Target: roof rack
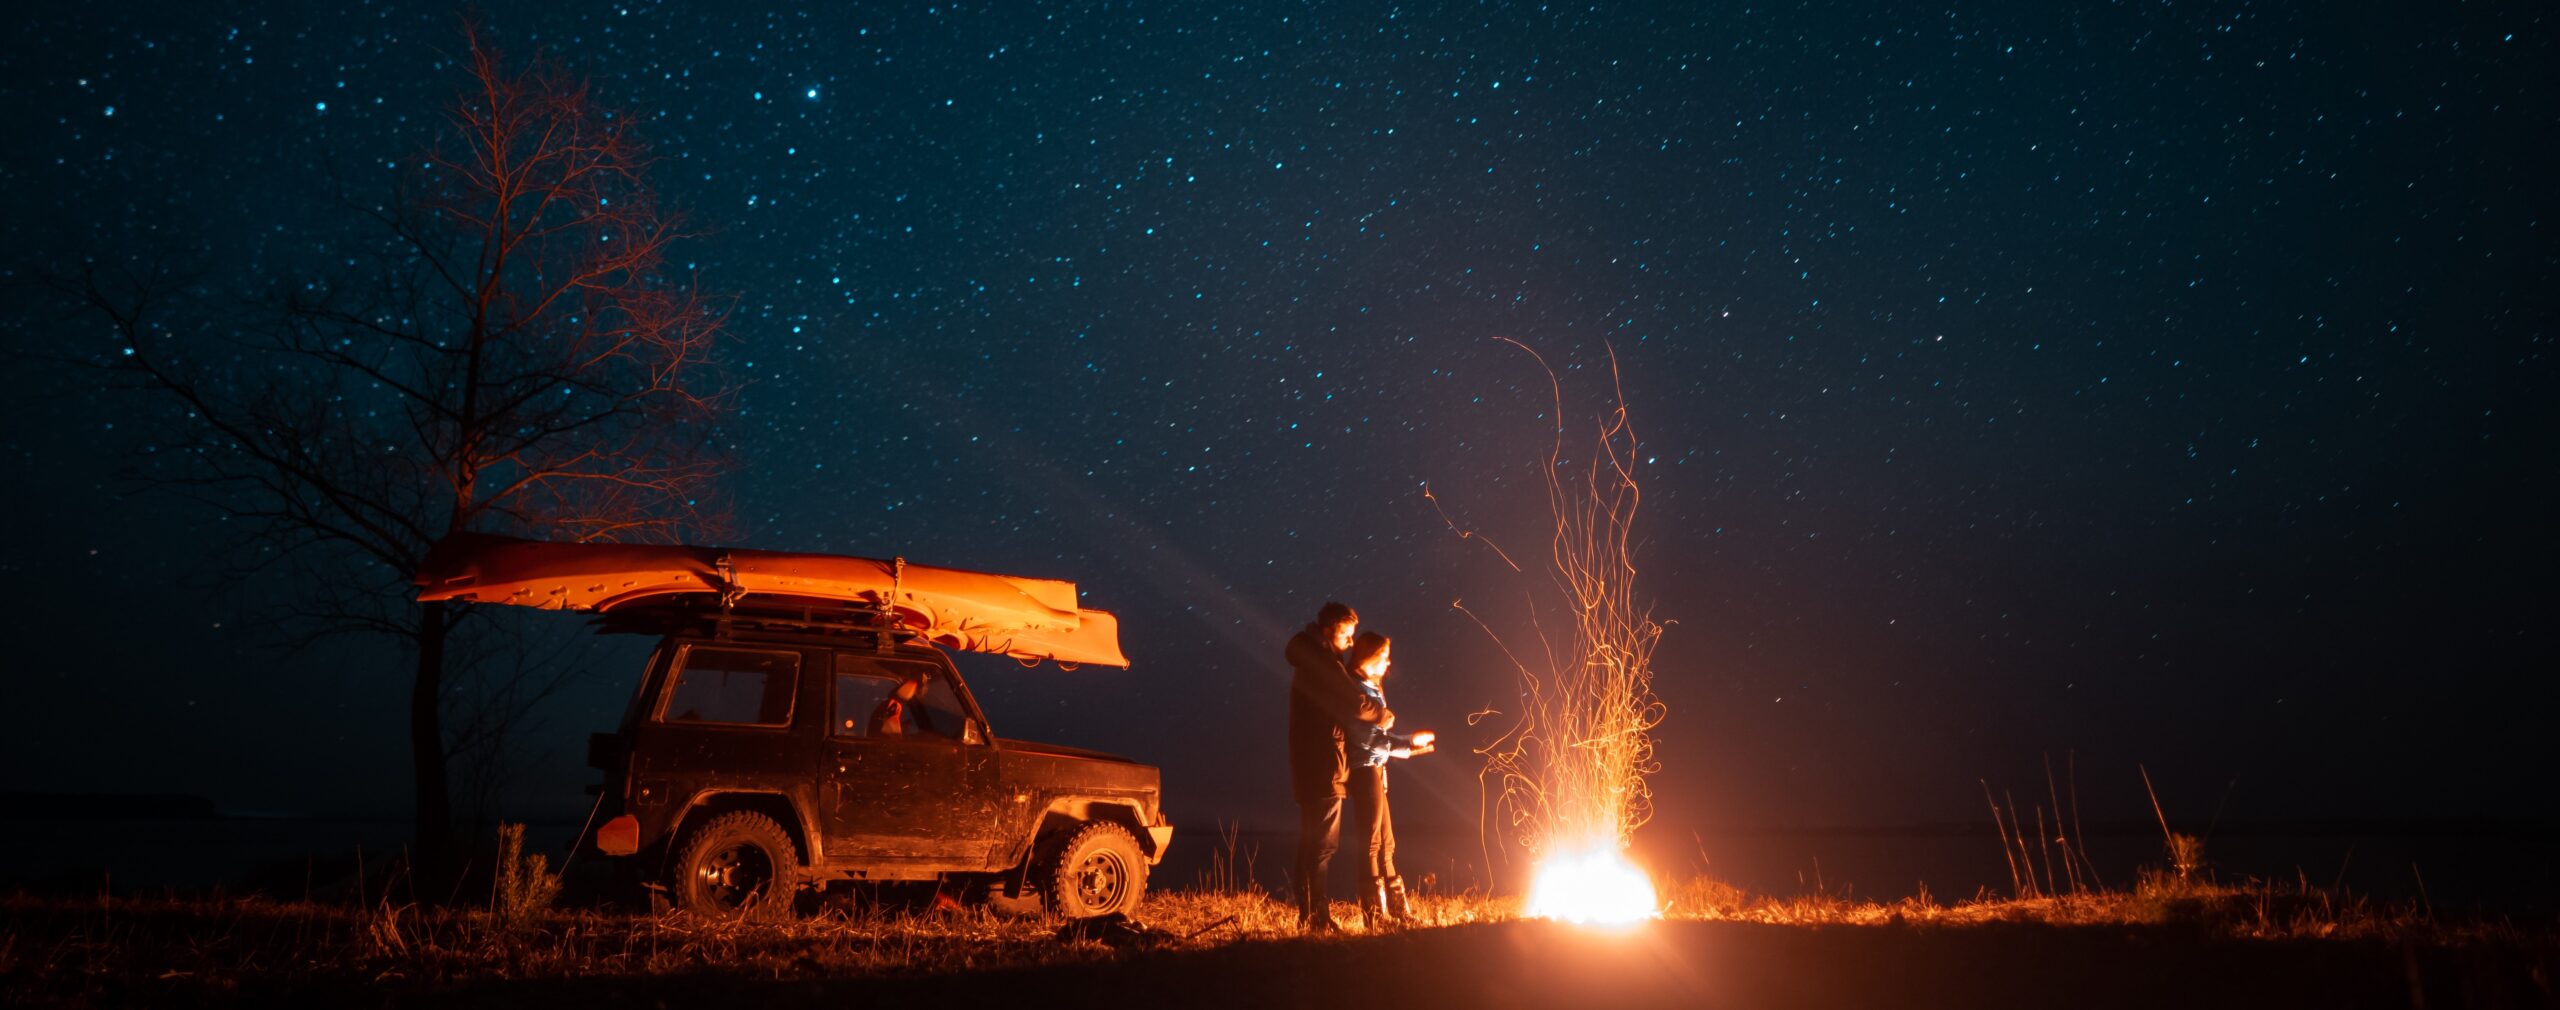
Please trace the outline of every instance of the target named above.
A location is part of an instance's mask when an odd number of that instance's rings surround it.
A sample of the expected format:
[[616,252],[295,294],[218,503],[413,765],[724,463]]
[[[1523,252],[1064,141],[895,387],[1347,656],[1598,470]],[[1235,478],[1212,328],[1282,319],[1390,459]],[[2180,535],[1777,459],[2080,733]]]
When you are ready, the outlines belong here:
[[597,616],[592,623],[599,634],[631,633],[650,634],[695,631],[727,639],[736,631],[829,635],[868,638],[885,650],[901,640],[923,640],[916,630],[898,623],[894,615],[864,603],[820,598],[755,594],[724,600],[718,593],[673,594],[659,601],[619,608]]

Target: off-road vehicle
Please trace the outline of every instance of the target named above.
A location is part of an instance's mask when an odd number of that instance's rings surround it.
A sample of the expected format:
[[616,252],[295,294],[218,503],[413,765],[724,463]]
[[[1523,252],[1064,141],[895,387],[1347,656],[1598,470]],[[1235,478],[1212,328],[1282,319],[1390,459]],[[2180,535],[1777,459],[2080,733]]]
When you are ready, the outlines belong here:
[[659,637],[619,730],[592,738],[589,762],[605,772],[594,830],[580,840],[602,854],[635,859],[679,907],[733,916],[784,909],[799,889],[852,881],[937,881],[948,891],[1020,911],[1038,904],[1071,918],[1134,910],[1170,839],[1156,768],[1098,752],[996,737],[945,649],[993,652],[1021,659],[1126,666],[1110,614],[1077,608],[1073,585],[848,557],[676,547],[565,544],[465,535],[440,546],[417,577],[422,598],[596,611],[600,630]]

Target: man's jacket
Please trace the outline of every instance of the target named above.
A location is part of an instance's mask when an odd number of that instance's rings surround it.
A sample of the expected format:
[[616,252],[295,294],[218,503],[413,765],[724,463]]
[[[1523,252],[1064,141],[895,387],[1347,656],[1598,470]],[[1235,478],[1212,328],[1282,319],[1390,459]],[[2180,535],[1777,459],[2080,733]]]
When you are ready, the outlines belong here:
[[1363,693],[1337,655],[1328,647],[1319,629],[1311,625],[1294,635],[1285,646],[1285,656],[1292,670],[1288,724],[1289,760],[1293,797],[1301,803],[1344,797],[1348,778],[1343,726],[1352,723],[1377,723],[1386,712],[1385,707]]

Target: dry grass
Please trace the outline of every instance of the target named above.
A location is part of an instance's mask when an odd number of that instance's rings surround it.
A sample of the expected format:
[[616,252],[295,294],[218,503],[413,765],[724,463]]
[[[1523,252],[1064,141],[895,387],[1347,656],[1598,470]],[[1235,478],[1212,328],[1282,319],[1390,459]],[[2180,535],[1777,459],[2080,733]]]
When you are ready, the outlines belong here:
[[[770,923],[718,922],[678,913],[638,916],[591,911],[498,912],[387,903],[350,905],[218,897],[0,897],[0,1000],[112,1005],[125,996],[321,983],[438,986],[501,980],[718,974],[747,979],[839,978],[930,974],[997,967],[1065,964],[1122,957],[1122,948],[1197,947],[1294,937],[1292,909],[1276,897],[1250,890],[1156,892],[1137,918],[1149,931],[1109,942],[1061,939],[1053,919],[1003,919],[979,910],[890,910],[833,907],[813,917]],[[1810,926],[1959,928],[1998,923],[2080,926],[2178,925],[2237,940],[2370,939],[2447,945],[2480,940],[2549,943],[2507,924],[2442,922],[2418,908],[2385,907],[2303,886],[2182,884],[2164,873],[2137,890],[2011,900],[1860,902],[1837,896],[1758,897],[1703,876],[1666,883],[1667,917]],[[1417,896],[1422,928],[1517,918],[1517,897]],[[1356,909],[1344,904],[1337,917],[1356,923]],[[1335,942],[1358,942],[1356,929]]]
[[2421,904],[2387,904],[2298,882],[2289,885],[2259,880],[2229,885],[2164,873],[2146,874],[2135,891],[2087,890],[2063,895],[2003,898],[1988,895],[1942,904],[1925,894],[1889,902],[1859,901],[1822,894],[1788,897],[1751,896],[1707,877],[1675,883],[1666,889],[1666,917],[1792,925],[1888,926],[1917,925],[1960,927],[2002,923],[2023,923],[2063,927],[2162,926],[2183,927],[2235,940],[2379,940],[2420,944],[2457,944],[2487,939],[2548,944],[2560,939],[2549,927],[2526,928],[2504,920],[2440,918]]
[[[875,976],[1070,962],[1116,956],[1115,944],[1059,939],[1059,922],[1043,917],[1002,919],[983,910],[891,910],[830,907],[816,915],[782,922],[720,922],[675,912],[639,916],[592,911],[502,912],[387,903],[364,906],[221,897],[111,897],[80,899],[19,895],[0,899],[0,998],[11,994],[65,997],[147,979],[224,989],[250,980],[265,984],[328,980],[440,985],[482,980],[717,972],[760,978]],[[1178,891],[1151,894],[1137,919],[1151,931],[1137,943],[1149,947],[1210,945],[1295,935],[1293,908],[1262,893]],[[1427,924],[1455,924],[1516,916],[1516,903],[1440,897],[1416,900]],[[1357,922],[1357,909],[1345,902],[1336,916]]]

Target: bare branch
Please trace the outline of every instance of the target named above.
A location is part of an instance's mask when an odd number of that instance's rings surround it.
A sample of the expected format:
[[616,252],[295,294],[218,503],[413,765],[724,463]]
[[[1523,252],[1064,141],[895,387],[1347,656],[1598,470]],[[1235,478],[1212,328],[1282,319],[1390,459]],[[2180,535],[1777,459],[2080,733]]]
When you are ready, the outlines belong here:
[[557,686],[547,679],[499,678],[456,706],[453,733],[444,735],[438,678],[472,659],[443,652],[455,628],[480,629],[468,608],[420,608],[406,582],[437,540],[460,530],[578,539],[680,539],[725,517],[718,482],[726,467],[708,435],[733,392],[717,365],[728,322],[725,306],[663,268],[670,248],[690,234],[654,194],[647,176],[655,161],[630,116],[602,108],[584,83],[541,59],[511,66],[466,24],[468,85],[444,112],[444,135],[385,202],[340,201],[367,237],[348,246],[338,269],[296,281],[274,300],[226,309],[192,277],[144,256],[91,261],[51,285],[85,314],[106,320],[118,340],[108,374],[164,398],[181,451],[154,462],[157,483],[234,521],[255,567],[327,584],[296,604],[320,629],[303,640],[365,634],[403,639],[420,657],[421,820],[431,819],[425,778],[444,779],[426,758],[463,748],[485,753]]

